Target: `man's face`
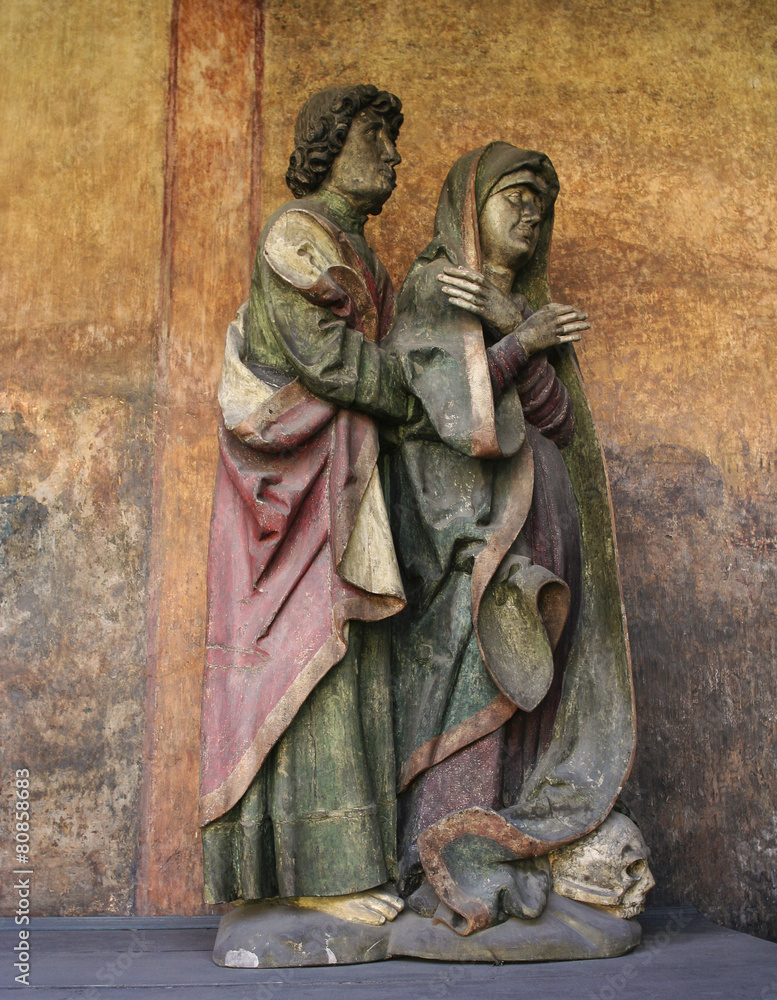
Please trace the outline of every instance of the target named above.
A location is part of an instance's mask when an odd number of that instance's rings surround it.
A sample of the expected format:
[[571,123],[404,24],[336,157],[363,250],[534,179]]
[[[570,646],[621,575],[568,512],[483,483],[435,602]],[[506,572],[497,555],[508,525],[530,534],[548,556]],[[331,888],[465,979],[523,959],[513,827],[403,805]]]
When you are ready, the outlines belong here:
[[484,259],[501,266],[516,270],[526,264],[533,254],[537,245],[543,211],[543,199],[530,183],[532,179],[528,171],[520,171],[502,178],[489,196],[480,214],[479,221],[481,247]]
[[363,214],[378,215],[396,185],[395,168],[401,161],[393,140],[382,117],[368,108],[360,112],[352,122],[342,150],[335,159],[322,187],[336,191],[345,197]]

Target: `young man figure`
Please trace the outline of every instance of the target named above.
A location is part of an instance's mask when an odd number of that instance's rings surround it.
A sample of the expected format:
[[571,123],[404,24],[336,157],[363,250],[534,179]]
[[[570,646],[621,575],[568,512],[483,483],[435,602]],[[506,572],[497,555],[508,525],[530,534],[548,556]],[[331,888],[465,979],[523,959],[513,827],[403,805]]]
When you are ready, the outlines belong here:
[[378,346],[394,320],[393,290],[388,274],[363,237],[366,218],[379,213],[395,187],[396,141],[402,120],[399,99],[370,85],[329,89],[310,98],[299,115],[287,181],[296,198],[271,215],[260,239],[249,302],[230,326],[219,398],[223,414],[209,558],[208,646],[202,717],[201,810],[207,902],[281,898],[302,908],[323,910],[350,921],[379,925],[395,917],[403,905],[392,884],[396,874],[396,797],[386,619],[405,604],[377,473],[377,422],[402,422],[409,406],[398,362]]

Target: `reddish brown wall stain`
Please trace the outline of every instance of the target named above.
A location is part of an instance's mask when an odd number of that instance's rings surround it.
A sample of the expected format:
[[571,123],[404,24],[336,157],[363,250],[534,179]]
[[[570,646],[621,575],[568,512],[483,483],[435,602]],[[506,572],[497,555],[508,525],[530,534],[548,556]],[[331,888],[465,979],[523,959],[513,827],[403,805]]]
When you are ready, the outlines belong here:
[[245,297],[251,263],[250,230],[253,102],[255,98],[254,44],[255,14],[253,2],[180,0],[173,28],[173,90],[169,96],[171,116],[168,185],[164,267],[169,275],[169,293],[163,296],[159,346],[152,590],[148,621],[149,659],[144,804],[136,906],[140,913],[173,913],[201,911],[201,851],[196,819],[200,690],[203,656],[207,538],[215,463],[216,391],[226,326]]

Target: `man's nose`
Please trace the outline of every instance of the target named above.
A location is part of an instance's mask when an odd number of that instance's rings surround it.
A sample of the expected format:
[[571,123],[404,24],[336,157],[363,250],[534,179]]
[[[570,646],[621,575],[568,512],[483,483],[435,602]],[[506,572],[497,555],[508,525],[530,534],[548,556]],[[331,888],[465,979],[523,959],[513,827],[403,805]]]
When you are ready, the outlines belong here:
[[392,140],[386,140],[383,157],[384,161],[393,166],[398,166],[401,162],[401,157]]

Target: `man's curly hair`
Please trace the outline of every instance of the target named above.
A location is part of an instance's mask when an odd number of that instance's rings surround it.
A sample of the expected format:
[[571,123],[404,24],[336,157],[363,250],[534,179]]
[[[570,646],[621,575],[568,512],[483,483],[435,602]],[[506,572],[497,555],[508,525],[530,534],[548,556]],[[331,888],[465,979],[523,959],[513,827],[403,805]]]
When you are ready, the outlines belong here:
[[352,122],[359,112],[369,107],[384,118],[393,141],[397,139],[403,120],[400,100],[388,91],[379,91],[374,85],[354,85],[325,90],[313,95],[300,110],[295,129],[295,146],[286,175],[286,182],[296,199],[314,192],[325,179],[336,157],[342,149]]

